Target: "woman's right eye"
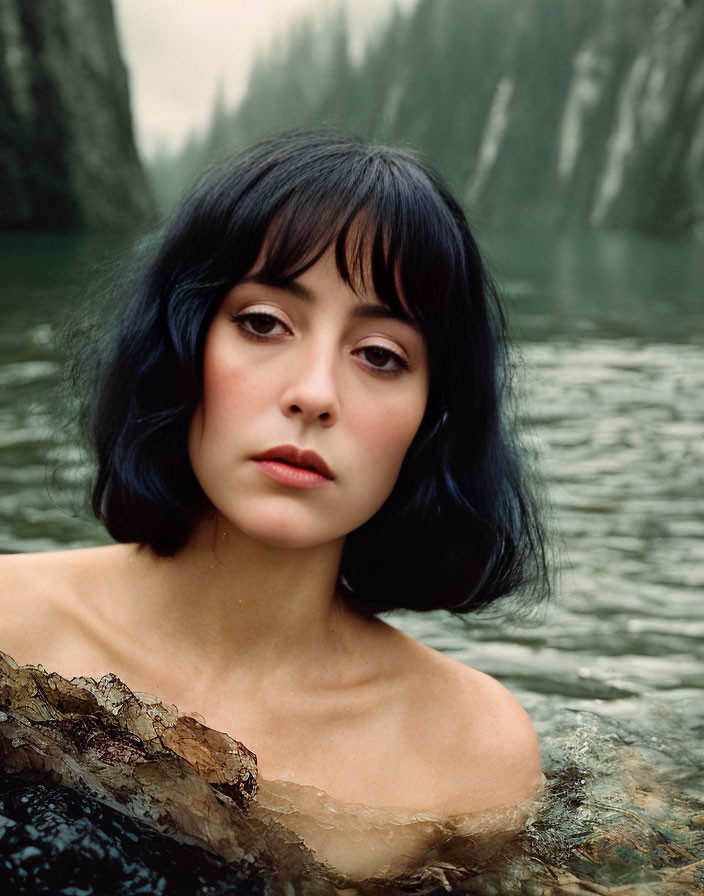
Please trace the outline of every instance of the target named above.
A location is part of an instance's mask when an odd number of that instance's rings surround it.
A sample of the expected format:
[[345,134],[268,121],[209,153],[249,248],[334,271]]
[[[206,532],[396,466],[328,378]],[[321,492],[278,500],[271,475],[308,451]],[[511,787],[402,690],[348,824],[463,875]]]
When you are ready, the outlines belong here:
[[274,331],[277,325],[285,329],[283,322],[273,315],[260,312],[249,312],[233,316],[233,319],[243,333],[251,338],[259,339],[274,335],[281,335]]

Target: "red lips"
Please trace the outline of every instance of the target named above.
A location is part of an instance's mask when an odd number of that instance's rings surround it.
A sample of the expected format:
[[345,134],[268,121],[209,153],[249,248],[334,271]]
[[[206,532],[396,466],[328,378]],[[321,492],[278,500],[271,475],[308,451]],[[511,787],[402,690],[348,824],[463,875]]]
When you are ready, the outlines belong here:
[[317,453],[307,450],[303,450],[291,445],[281,445],[268,450],[257,456],[254,460],[278,460],[299,467],[312,469],[328,479],[334,480],[334,476],[325,462]]

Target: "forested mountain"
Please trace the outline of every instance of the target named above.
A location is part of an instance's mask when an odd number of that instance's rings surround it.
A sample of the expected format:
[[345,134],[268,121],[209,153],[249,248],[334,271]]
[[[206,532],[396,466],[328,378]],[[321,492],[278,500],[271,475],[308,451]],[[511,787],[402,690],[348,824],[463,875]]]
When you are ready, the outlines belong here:
[[351,62],[343,16],[321,31],[304,22],[292,31],[286,44],[277,46],[254,65],[246,95],[237,109],[229,112],[217,102],[209,135],[201,141],[194,139],[179,160],[157,159],[153,168],[157,191],[168,202],[204,165],[266,135],[283,130],[330,127],[379,141],[411,145],[423,151],[451,182],[475,219],[499,225],[517,220],[540,226],[573,224],[630,229],[669,235],[704,235],[704,3],[699,0],[487,0],[421,0],[408,16],[396,11],[386,27],[371,40],[360,63]]
[[153,201],[134,144],[126,70],[119,52],[111,0],[0,0],[0,228],[45,229],[128,228],[153,211]]

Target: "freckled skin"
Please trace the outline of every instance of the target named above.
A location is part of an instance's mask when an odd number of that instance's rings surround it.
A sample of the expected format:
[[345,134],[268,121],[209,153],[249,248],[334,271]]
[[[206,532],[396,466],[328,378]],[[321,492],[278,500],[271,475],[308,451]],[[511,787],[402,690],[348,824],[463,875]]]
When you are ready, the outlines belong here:
[[[332,254],[327,254],[298,279],[314,296],[310,303],[275,288],[251,283],[238,284],[228,295],[211,323],[205,342],[202,399],[194,415],[189,436],[190,460],[203,490],[220,514],[244,533],[272,544],[297,548],[337,540],[367,521],[381,506],[394,486],[404,457],[424,414],[428,391],[428,372],[425,348],[420,334],[403,322],[352,318],[361,298],[339,277]],[[295,489],[266,478],[251,458],[282,443],[316,451],[326,462],[336,478],[316,490]],[[245,334],[232,317],[253,311],[275,315],[283,324],[268,324],[271,331],[262,341]],[[382,359],[385,369],[395,369],[385,350],[401,353],[410,366],[394,374],[380,372],[374,364]],[[378,302],[375,296],[366,294],[363,302]]]

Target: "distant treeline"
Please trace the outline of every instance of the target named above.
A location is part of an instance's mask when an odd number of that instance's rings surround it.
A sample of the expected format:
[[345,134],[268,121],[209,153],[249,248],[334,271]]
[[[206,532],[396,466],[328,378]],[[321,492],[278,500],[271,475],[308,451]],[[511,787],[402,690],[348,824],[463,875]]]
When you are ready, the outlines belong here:
[[179,157],[160,156],[151,162],[152,182],[164,208],[171,205],[187,183],[208,165],[265,136],[287,130],[332,129],[377,141],[416,147],[447,177],[475,220],[499,226],[517,221],[533,226],[591,225],[681,236],[704,235],[704,4],[672,0],[459,0],[421,0],[408,15],[395,10],[384,28],[371,38],[359,63],[350,59],[348,30],[342,13],[322,28],[303,21],[254,64],[245,96],[236,110],[227,110],[220,94],[205,138],[193,137]]

